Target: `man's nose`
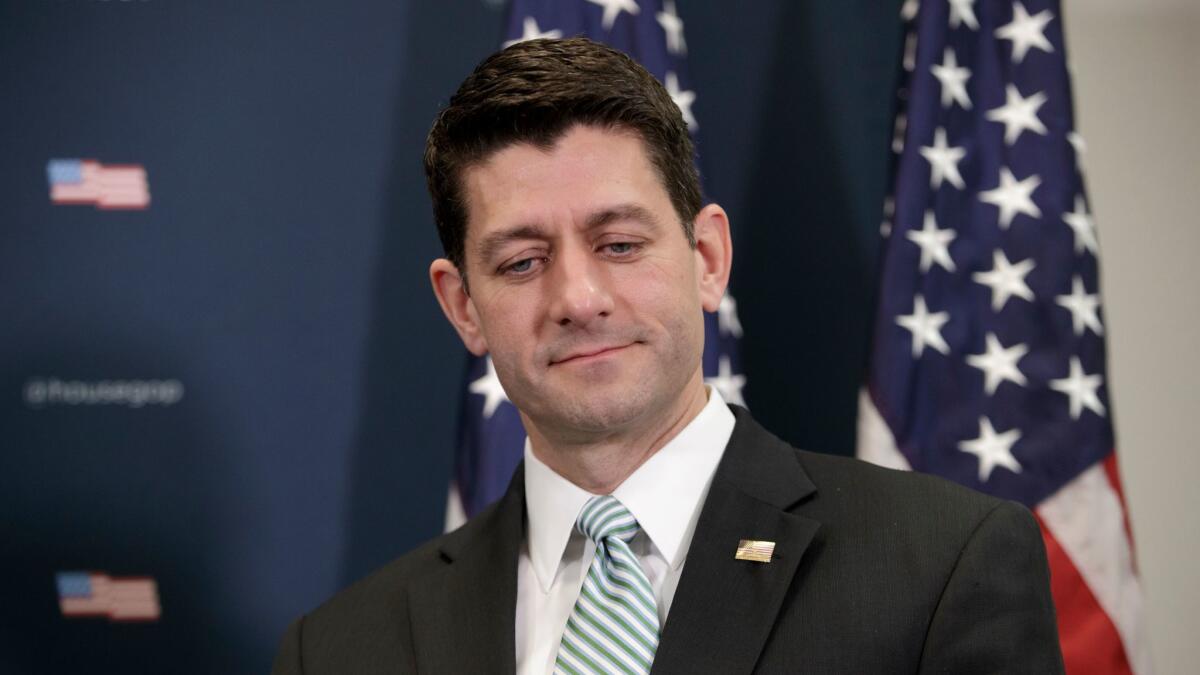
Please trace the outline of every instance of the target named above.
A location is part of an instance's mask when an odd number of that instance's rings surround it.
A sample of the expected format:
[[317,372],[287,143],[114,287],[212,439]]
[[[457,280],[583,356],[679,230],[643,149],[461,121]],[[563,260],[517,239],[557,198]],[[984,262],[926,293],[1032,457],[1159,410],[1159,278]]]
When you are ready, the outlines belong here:
[[608,279],[601,261],[595,259],[590,249],[580,246],[560,251],[550,280],[554,299],[551,309],[551,319],[561,326],[574,326],[584,328],[610,315],[613,308],[613,300],[608,285]]

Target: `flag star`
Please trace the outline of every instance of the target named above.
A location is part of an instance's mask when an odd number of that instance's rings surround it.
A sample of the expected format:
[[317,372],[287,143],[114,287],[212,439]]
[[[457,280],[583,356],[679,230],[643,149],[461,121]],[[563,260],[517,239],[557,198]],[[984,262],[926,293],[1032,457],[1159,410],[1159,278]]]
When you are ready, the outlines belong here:
[[1006,87],[1006,102],[1003,106],[990,110],[986,114],[986,118],[990,120],[1003,123],[1005,127],[1005,134],[1004,138],[1007,145],[1013,145],[1024,130],[1030,130],[1040,135],[1047,135],[1047,129],[1037,115],[1037,111],[1047,100],[1046,94],[1039,92],[1027,98],[1023,98],[1016,86],[1010,83]]
[[484,396],[483,418],[487,419],[491,418],[500,404],[509,400],[497,375],[492,358],[488,356],[486,360],[487,370],[485,375],[473,381],[469,386],[469,392]]
[[733,374],[730,361],[728,356],[722,354],[719,359],[717,376],[705,379],[706,383],[715,388],[726,402],[747,407],[741,392],[746,383],[745,375]]
[[949,108],[955,101],[964,109],[971,109],[972,104],[966,89],[966,84],[971,76],[971,72],[968,68],[958,66],[955,53],[952,48],[947,47],[944,52],[942,64],[935,64],[931,66],[931,71],[939,81],[941,86],[941,103],[944,108]]
[[1082,135],[1075,131],[1067,132],[1066,139],[1072,147],[1074,151],[1076,168],[1081,171],[1082,158],[1087,150],[1086,143]]
[[1099,294],[1087,294],[1081,276],[1075,275],[1072,281],[1072,294],[1057,296],[1056,303],[1070,311],[1072,316],[1073,330],[1077,336],[1082,336],[1089,327],[1097,335],[1103,335],[1103,329],[1098,314],[1100,302]]
[[1035,262],[1031,259],[1027,259],[1015,264],[1011,264],[1001,249],[997,248],[993,254],[993,269],[986,272],[977,272],[972,275],[972,279],[981,284],[989,286],[992,291],[992,310],[999,313],[1011,296],[1017,296],[1031,302],[1034,300],[1034,294],[1025,281],[1025,277],[1035,266]]
[[635,0],[588,0],[589,2],[603,7],[602,24],[605,30],[611,30],[619,14],[624,11],[632,15],[636,15],[640,13],[640,8]]
[[664,5],[664,10],[656,14],[657,21],[665,32],[667,49],[670,54],[686,54],[686,44],[683,31],[684,25],[676,11],[674,0],[665,0]]
[[999,224],[1002,229],[1007,229],[1018,212],[1036,218],[1041,217],[1041,211],[1032,199],[1032,193],[1041,185],[1041,178],[1035,174],[1018,182],[1007,167],[1001,167],[1000,172],[1000,185],[994,189],[980,192],[979,200],[995,205],[999,208]]
[[1082,253],[1086,250],[1096,255],[1098,248],[1098,243],[1096,237],[1094,224],[1087,210],[1086,204],[1082,195],[1077,195],[1075,199],[1075,211],[1062,214],[1063,221],[1070,226],[1074,233],[1075,249],[1076,253]]
[[897,154],[901,154],[904,149],[904,137],[907,127],[907,117],[903,112],[899,112],[896,116],[893,133],[892,146],[892,150]]
[[940,332],[941,327],[950,320],[949,312],[929,313],[923,295],[917,294],[914,300],[914,310],[912,315],[901,315],[896,318],[896,323],[911,332],[913,337],[913,358],[919,358],[927,345],[944,354],[948,354],[950,350]]
[[922,146],[919,150],[920,154],[930,163],[931,173],[931,187],[935,189],[939,188],[944,179],[959,189],[965,189],[965,184],[958,168],[958,162],[962,160],[966,153],[965,147],[953,147],[948,145],[946,133],[944,128],[940,127],[935,130],[934,142],[932,146]]
[[1105,416],[1105,408],[1099,399],[1098,390],[1103,381],[1103,377],[1099,374],[1088,375],[1084,373],[1078,357],[1072,355],[1070,363],[1070,374],[1065,378],[1050,381],[1050,388],[1065,394],[1069,397],[1070,413],[1072,419],[1078,420],[1085,407],[1100,416]]
[[523,20],[523,28],[522,37],[504,42],[502,46],[506,48],[515,44],[529,40],[542,38],[557,39],[562,37],[562,32],[558,30],[541,31],[534,16],[526,16]]
[[977,355],[969,355],[965,358],[968,364],[983,371],[985,376],[985,389],[988,395],[992,395],[1001,383],[1007,380],[1022,386],[1027,385],[1027,380],[1017,365],[1018,361],[1028,353],[1029,349],[1026,344],[1017,344],[1009,348],[1004,348],[994,333],[989,332],[986,336],[986,348],[985,353]]
[[1021,63],[1028,50],[1032,47],[1036,47],[1046,52],[1053,52],[1054,48],[1044,34],[1045,27],[1055,17],[1050,10],[1044,10],[1032,16],[1028,14],[1023,4],[1014,1],[1013,6],[1013,21],[995,30],[995,37],[1012,41],[1012,58],[1014,63]]
[[1086,143],[1082,135],[1076,131],[1067,132],[1066,138],[1075,151],[1078,156],[1086,153],[1087,149]]
[[979,462],[979,481],[984,482],[988,481],[993,470],[998,466],[1020,474],[1022,467],[1011,452],[1012,447],[1021,437],[1020,429],[1012,429],[1003,433],[997,434],[989,419],[985,416],[980,418],[980,435],[975,439],[961,442],[957,445],[961,451],[975,455]]
[[671,71],[667,71],[664,84],[670,96],[679,108],[686,123],[689,129],[693,131],[699,126],[692,112],[691,108],[696,96],[693,91],[681,90],[676,72]]
[[978,30],[978,23],[973,8],[974,0],[948,0],[950,7],[949,23],[951,28],[957,28],[964,22],[971,30]]
[[735,300],[732,295],[726,293],[721,300],[718,309],[718,321],[719,331],[725,334],[729,334],[739,338],[743,335],[743,330],[737,312],[737,305]]
[[949,243],[957,236],[953,229],[938,229],[933,211],[927,210],[924,216],[923,229],[907,232],[906,238],[918,245],[921,250],[920,269],[922,273],[927,272],[935,262],[949,272],[954,272],[956,268],[948,250]]
[[907,35],[902,59],[903,67],[906,72],[913,72],[916,62],[917,35],[916,31],[910,31]]

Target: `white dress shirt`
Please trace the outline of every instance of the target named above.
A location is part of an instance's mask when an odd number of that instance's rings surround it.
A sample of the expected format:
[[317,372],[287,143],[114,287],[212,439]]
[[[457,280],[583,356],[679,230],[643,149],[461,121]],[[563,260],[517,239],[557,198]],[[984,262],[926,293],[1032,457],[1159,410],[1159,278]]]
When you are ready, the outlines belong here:
[[[574,529],[575,520],[585,503],[594,496],[560,476],[534,456],[527,439],[523,456],[528,528],[518,559],[515,627],[517,675],[544,675],[553,672],[560,640],[595,553],[595,544]],[[661,625],[665,623],[697,522],[714,473],[734,428],[735,418],[717,391],[709,386],[707,405],[684,429],[642,465],[612,493],[637,519],[642,529],[629,544],[653,587]]]

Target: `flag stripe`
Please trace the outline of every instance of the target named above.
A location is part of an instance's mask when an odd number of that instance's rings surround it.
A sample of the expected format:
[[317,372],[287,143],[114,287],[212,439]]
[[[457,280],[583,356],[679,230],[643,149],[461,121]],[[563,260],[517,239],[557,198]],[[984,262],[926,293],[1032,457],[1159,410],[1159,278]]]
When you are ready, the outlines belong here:
[[861,459],[885,467],[900,470],[913,470],[907,459],[897,448],[893,434],[881,415],[868,389],[864,387],[860,390],[858,416],[858,449],[857,456]]
[[1136,556],[1136,542],[1134,541],[1128,506],[1126,502],[1117,461],[1117,457],[1115,451],[1102,463],[1111,488],[1116,495],[1121,507],[1123,528],[1129,544],[1132,558],[1131,562],[1135,573],[1139,572]]
[[65,598],[60,601],[60,608],[64,614],[83,615],[103,615],[108,613],[108,604],[99,600],[90,598],[83,599],[79,598]]
[[1038,506],[1036,512],[1090,590],[1097,603],[1107,614],[1116,627],[1134,672],[1140,675],[1150,672],[1148,645],[1143,633],[1143,605],[1141,587],[1133,567],[1130,543],[1125,534],[1123,511],[1120,501],[1102,465],[1096,465],[1076,478]]
[[1115,626],[1098,602],[1070,559],[1039,518],[1051,571],[1051,589],[1056,609],[1064,661],[1070,673],[1132,673],[1121,638]]

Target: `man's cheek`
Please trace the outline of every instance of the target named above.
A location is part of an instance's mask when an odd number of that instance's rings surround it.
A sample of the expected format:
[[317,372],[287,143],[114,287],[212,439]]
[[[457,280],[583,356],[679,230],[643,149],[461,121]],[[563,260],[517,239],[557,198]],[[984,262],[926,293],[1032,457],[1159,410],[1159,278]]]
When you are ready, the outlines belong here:
[[628,266],[633,271],[640,274],[657,278],[674,278],[680,265],[679,261],[667,254],[656,250],[651,250],[634,263]]

